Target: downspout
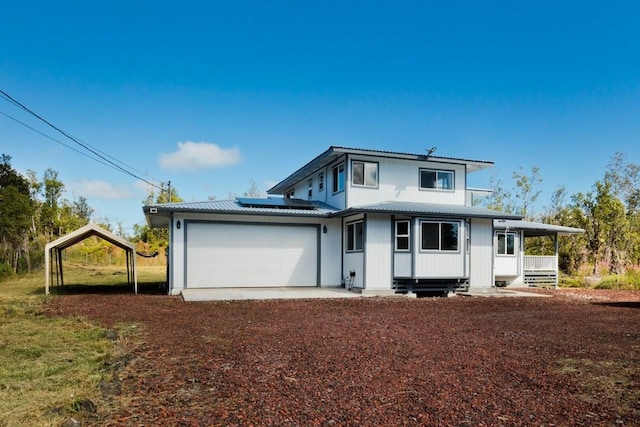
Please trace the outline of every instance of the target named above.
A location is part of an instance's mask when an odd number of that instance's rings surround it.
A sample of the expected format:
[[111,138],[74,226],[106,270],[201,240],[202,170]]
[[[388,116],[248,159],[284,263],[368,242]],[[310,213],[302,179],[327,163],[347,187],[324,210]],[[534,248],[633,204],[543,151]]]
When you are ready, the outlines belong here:
[[554,239],[555,253],[555,278],[554,289],[558,289],[559,275],[559,242],[558,233],[555,233]]

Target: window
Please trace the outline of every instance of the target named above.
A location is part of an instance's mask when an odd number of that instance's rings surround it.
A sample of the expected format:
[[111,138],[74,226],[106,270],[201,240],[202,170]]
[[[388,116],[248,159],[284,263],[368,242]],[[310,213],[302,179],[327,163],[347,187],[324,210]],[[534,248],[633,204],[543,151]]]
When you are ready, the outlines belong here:
[[425,221],[421,223],[421,250],[448,251],[458,251],[459,240],[458,236],[459,232],[459,223],[455,222],[429,222]]
[[310,179],[308,181],[308,199],[312,199],[313,193],[313,181],[314,180]]
[[344,164],[345,163],[341,163],[333,168],[333,192],[336,193],[344,190],[345,177]]
[[354,252],[363,250],[363,221],[359,221],[347,224],[347,241],[346,248],[347,252]]
[[378,164],[376,163],[357,161],[352,161],[352,185],[356,186],[373,187],[378,187]]
[[436,170],[420,169],[420,188],[423,189],[450,190],[454,190],[454,171],[448,171]]
[[295,193],[294,189],[290,189],[285,193],[285,197],[289,199],[293,199],[295,194]]
[[323,192],[324,188],[324,174],[322,171],[318,176],[318,190],[319,192]]
[[396,235],[395,244],[395,251],[409,251],[410,247],[410,222],[407,220],[403,220],[401,221],[396,221],[395,226],[395,237]]
[[515,255],[515,233],[511,232],[497,232],[497,255]]

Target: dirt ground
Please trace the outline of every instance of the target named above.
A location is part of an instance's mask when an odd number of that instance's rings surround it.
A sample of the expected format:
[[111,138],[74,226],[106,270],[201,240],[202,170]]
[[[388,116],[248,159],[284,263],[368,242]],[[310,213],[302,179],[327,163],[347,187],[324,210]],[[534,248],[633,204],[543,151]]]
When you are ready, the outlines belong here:
[[184,303],[180,298],[160,295],[102,294],[89,293],[54,297],[44,309],[49,316],[80,316],[93,319],[108,329],[135,325],[139,333],[123,341],[128,353],[110,364],[114,374],[110,384],[101,384],[105,399],[98,403],[98,425],[117,426],[485,426],[523,426],[640,425],[640,292],[539,290],[554,295],[550,298],[373,298],[313,300],[214,302]]

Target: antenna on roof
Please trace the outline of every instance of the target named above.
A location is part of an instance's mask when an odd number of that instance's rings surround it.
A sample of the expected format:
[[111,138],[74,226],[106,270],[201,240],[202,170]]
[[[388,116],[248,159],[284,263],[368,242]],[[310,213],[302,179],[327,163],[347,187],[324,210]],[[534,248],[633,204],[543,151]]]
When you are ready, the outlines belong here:
[[426,158],[428,159],[437,149],[438,148],[434,146],[427,150]]

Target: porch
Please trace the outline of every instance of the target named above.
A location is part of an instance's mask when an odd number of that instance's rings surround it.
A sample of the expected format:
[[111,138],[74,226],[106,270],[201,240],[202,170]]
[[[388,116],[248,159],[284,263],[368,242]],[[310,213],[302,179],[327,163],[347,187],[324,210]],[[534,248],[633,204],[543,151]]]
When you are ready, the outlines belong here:
[[531,287],[546,287],[550,286],[557,287],[558,283],[558,255],[544,256],[525,255],[523,268],[524,274],[524,284]]

